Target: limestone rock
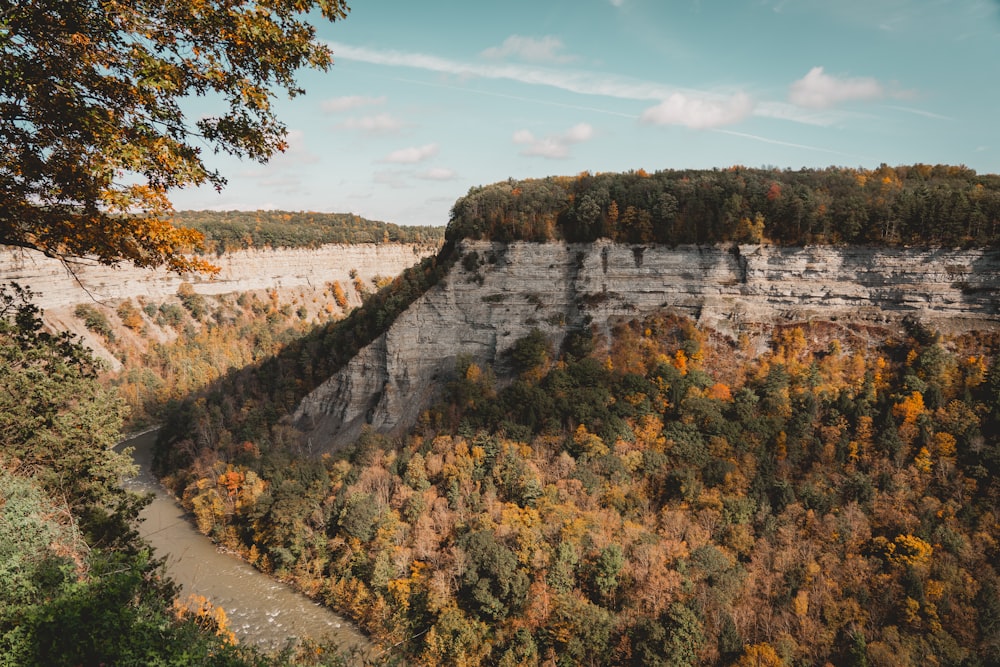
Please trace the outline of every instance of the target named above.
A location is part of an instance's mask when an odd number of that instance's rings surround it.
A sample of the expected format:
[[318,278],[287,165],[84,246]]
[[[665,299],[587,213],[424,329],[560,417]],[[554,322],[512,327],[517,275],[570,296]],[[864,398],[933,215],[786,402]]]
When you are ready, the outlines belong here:
[[604,241],[591,244],[463,242],[462,257],[478,256],[457,262],[447,278],[424,294],[381,336],[301,402],[293,418],[315,446],[327,451],[356,438],[366,424],[378,432],[397,433],[412,425],[433,398],[437,387],[453,373],[458,357],[465,355],[480,364],[502,364],[512,344],[535,328],[546,333],[557,347],[568,330],[591,323],[606,333],[617,318],[642,316],[664,308],[672,308],[724,333],[735,335],[745,324],[820,319],[885,323],[912,315],[940,329],[961,332],[1000,325],[1000,252],[993,250],[908,249],[859,247],[684,246],[676,248],[619,244]]
[[161,269],[138,269],[128,264],[117,268],[93,264],[76,264],[72,273],[60,262],[33,251],[0,246],[0,281],[17,282],[37,293],[36,305],[44,309],[65,307],[89,301],[119,301],[127,298],[144,297],[156,298],[174,295],[182,282],[190,283],[198,294],[213,295],[257,290],[320,286],[336,280],[349,286],[352,269],[365,280],[378,275],[392,278],[430,253],[435,253],[437,248],[398,244],[329,244],[316,249],[302,248],[256,249],[240,251],[208,258],[221,269],[217,276],[180,275]]
[[[290,293],[319,294],[333,281],[341,282],[351,307],[360,305],[360,300],[351,285],[353,272],[369,289],[373,289],[372,280],[378,277],[393,278],[426,256],[437,253],[437,247],[403,244],[331,244],[313,249],[257,249],[234,252],[210,258],[221,269],[217,276],[179,275],[163,269],[138,269],[128,264],[117,268],[93,264],[74,264],[72,272],[60,262],[33,251],[0,246],[0,283],[16,282],[36,293],[34,303],[43,309],[43,319],[50,328],[75,334],[115,371],[122,365],[106,347],[101,337],[87,330],[74,313],[75,306],[82,303],[95,304],[113,309],[122,300],[138,298],[156,301],[174,297],[182,283],[189,283],[194,291],[204,295],[218,295],[256,291],[275,290],[283,296]],[[146,335],[159,342],[169,340],[172,333],[153,329]]]

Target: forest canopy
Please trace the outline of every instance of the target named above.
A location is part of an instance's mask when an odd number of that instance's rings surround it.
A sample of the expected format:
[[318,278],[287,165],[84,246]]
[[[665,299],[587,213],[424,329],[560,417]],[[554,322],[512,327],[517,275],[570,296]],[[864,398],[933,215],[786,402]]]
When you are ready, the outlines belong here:
[[[294,365],[302,350],[290,350],[189,402],[169,422],[172,444],[163,451],[169,483],[207,533],[223,545],[342,612],[413,665],[571,665],[991,665],[1000,660],[997,500],[1000,489],[1000,366],[996,333],[944,338],[914,322],[899,332],[825,322],[774,327],[764,353],[748,340],[735,343],[670,312],[617,322],[607,340],[586,331],[571,333],[560,351],[536,333],[514,345],[515,378],[500,382],[494,368],[461,358],[440,399],[405,436],[393,440],[370,432],[339,455],[314,457],[287,424],[272,419],[295,406],[282,400],[307,378]],[[275,388],[264,398],[253,385]]]
[[957,246],[989,246],[1000,242],[1000,175],[980,175],[964,166],[920,165],[890,167],[885,164],[874,170],[843,168],[787,170],[734,167],[722,170],[665,170],[649,174],[642,170],[618,174],[585,172],[577,176],[505,181],[472,189],[453,206],[447,238],[588,242],[601,238],[630,243],[705,244],[726,242],[749,243],[769,242],[782,245],[845,244]]
[[304,247],[315,248],[325,244],[394,243],[439,245],[443,240],[445,227],[415,226],[402,226],[391,223],[371,220],[349,213],[294,212],[271,210],[253,211],[177,211],[173,217],[175,222],[204,234],[204,251],[218,254],[250,248]]

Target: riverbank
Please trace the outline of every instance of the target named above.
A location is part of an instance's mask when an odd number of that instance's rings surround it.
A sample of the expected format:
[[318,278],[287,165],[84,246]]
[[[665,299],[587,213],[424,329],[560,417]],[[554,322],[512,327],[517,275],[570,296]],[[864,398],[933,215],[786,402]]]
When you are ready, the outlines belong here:
[[346,620],[288,586],[269,577],[235,556],[219,551],[209,539],[197,531],[184,510],[165,491],[150,471],[157,430],[150,430],[125,440],[120,446],[133,448],[133,458],[139,468],[138,476],[126,482],[126,487],[137,492],[152,492],[155,498],[140,514],[139,532],[152,546],[157,557],[166,557],[167,574],[180,585],[183,599],[192,594],[201,595],[225,610],[231,628],[241,642],[253,643],[267,649],[278,648],[302,636],[318,640],[330,638],[347,651],[369,652],[372,644]]

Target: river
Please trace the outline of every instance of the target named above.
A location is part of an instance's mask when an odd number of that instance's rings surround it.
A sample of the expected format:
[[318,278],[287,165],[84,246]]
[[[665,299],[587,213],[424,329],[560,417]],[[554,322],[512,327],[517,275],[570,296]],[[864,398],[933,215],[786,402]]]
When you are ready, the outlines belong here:
[[201,595],[225,610],[231,628],[242,643],[253,643],[267,649],[282,647],[290,638],[305,637],[316,639],[331,638],[343,648],[368,653],[371,649],[371,643],[346,620],[288,586],[269,577],[235,556],[219,551],[209,539],[197,531],[188,515],[163,488],[150,472],[156,430],[127,439],[121,446],[134,447],[133,457],[140,470],[137,477],[126,482],[126,487],[137,492],[153,492],[154,500],[140,514],[140,533],[153,547],[157,556],[166,558],[167,573],[182,589],[182,600],[190,594]]

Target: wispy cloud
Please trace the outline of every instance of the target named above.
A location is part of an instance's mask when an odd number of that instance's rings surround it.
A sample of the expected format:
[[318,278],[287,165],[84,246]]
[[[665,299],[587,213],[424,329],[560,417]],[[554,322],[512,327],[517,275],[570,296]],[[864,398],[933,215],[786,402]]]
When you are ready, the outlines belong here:
[[403,122],[387,113],[370,116],[356,117],[349,118],[338,125],[342,128],[359,130],[371,134],[386,134],[395,132],[403,127]]
[[447,181],[456,179],[457,175],[453,170],[441,167],[434,167],[415,173],[414,177],[422,180],[441,181]]
[[[629,100],[662,102],[677,94],[693,99],[725,101],[733,96],[714,92],[683,88],[621,75],[603,74],[572,69],[550,69],[536,64],[464,62],[427,54],[373,49],[334,42],[327,42],[338,58],[379,65],[417,69],[465,78],[474,77],[514,81],[525,84],[550,87],[579,94]],[[753,114],[808,124],[830,125],[833,121],[830,116],[820,116],[793,104],[777,101],[753,106]]]
[[624,4],[624,0],[610,0],[610,4],[614,6],[615,7],[620,7]]
[[837,155],[851,157],[859,157],[838,151],[830,149],[798,143],[769,138],[753,134],[722,129],[712,129],[716,132],[732,136],[744,138],[760,142],[811,151]]
[[413,164],[421,162],[437,154],[439,148],[437,144],[433,143],[418,147],[410,147],[394,151],[379,161],[385,163],[408,164]]
[[387,186],[394,189],[403,189],[409,187],[405,180],[405,172],[399,170],[387,169],[374,171],[372,178],[373,182],[378,184]]
[[842,102],[880,99],[886,95],[885,87],[875,79],[870,77],[842,78],[826,74],[823,67],[813,67],[803,78],[792,83],[789,90],[789,101],[799,106],[814,109],[826,109]]
[[339,58],[381,65],[412,68],[464,77],[511,80],[527,84],[548,86],[576,93],[636,100],[653,100],[665,98],[677,89],[661,84],[625,77],[611,76],[597,76],[592,72],[572,70],[553,70],[542,67],[508,63],[492,64],[462,62],[427,54],[372,49],[336,43],[329,44]]
[[590,140],[594,135],[593,127],[586,123],[579,123],[563,133],[550,135],[538,139],[530,130],[520,130],[514,133],[512,140],[515,144],[526,146],[520,151],[521,155],[533,157],[541,157],[549,159],[566,159],[569,155],[570,146]]
[[324,112],[330,113],[334,113],[346,111],[368,106],[378,106],[382,105],[387,101],[385,96],[376,97],[358,96],[343,96],[322,101],[320,106]]
[[491,59],[502,59],[512,57],[527,61],[538,62],[567,63],[576,60],[574,56],[560,53],[564,48],[564,44],[559,38],[549,35],[539,38],[511,35],[498,47],[490,47],[481,52],[482,56]]
[[681,125],[692,128],[702,129],[734,124],[744,119],[752,112],[754,104],[750,97],[744,93],[737,93],[727,98],[688,95],[681,93],[674,93],[659,104],[646,110],[639,119],[642,123],[661,125]]
[[955,120],[955,118],[923,110],[907,107],[891,105],[884,105],[886,108],[906,113],[912,114],[931,119],[951,121]]

